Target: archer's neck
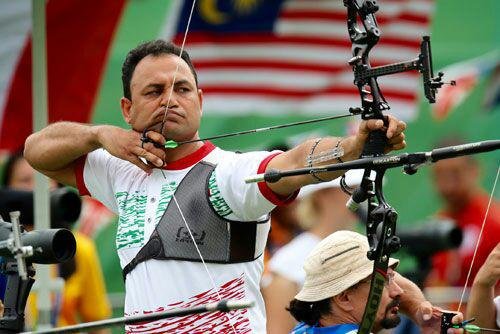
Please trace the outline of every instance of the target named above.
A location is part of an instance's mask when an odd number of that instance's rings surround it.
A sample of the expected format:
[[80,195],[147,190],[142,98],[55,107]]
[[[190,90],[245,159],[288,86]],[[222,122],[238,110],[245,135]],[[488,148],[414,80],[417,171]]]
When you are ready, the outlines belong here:
[[204,145],[204,142],[196,142],[192,143],[186,144],[181,145],[176,148],[166,150],[166,162],[167,164],[181,159],[195,152],[199,149]]

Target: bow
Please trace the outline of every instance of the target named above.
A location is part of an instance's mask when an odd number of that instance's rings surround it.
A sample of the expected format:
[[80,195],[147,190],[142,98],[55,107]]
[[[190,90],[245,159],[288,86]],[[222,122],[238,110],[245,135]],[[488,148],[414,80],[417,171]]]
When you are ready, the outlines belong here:
[[[381,33],[374,13],[379,9],[376,0],[344,0],[344,4],[347,8],[347,24],[349,36],[352,44],[352,57],[349,61],[354,73],[354,83],[358,88],[361,99],[361,110],[363,119],[385,119],[383,111],[390,108],[379,87],[377,80],[379,76],[387,75],[417,69],[422,73],[423,77],[425,95],[431,104],[435,101],[436,90],[443,84],[441,80],[443,74],[433,77],[429,37],[424,37],[421,46],[421,53],[417,58],[410,61],[371,68],[369,58],[369,52],[378,43]],[[362,182],[360,186],[353,195],[353,200],[358,203],[368,199],[368,212],[366,226],[366,232],[370,249],[367,255],[369,259],[374,261],[374,266],[368,298],[364,313],[360,325],[359,334],[367,334],[371,331],[383,292],[387,275],[389,256],[400,248],[400,241],[396,234],[397,212],[386,201],[383,194],[382,181],[387,167],[365,169]],[[371,133],[362,153],[362,157],[374,157],[383,155],[386,141],[385,133],[380,130]],[[371,179],[372,170],[375,172],[375,180]],[[358,20],[363,24],[363,30],[358,24]]]

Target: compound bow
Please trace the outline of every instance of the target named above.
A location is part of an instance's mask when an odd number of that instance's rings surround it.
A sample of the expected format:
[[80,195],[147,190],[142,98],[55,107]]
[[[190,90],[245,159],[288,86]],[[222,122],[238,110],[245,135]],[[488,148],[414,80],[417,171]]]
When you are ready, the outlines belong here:
[[[376,20],[375,13],[379,8],[376,0],[344,0],[344,4],[347,8],[347,27],[352,46],[352,57],[349,61],[354,73],[354,83],[358,88],[361,99],[361,111],[363,119],[384,119],[383,111],[390,109],[379,87],[377,80],[379,76],[393,74],[417,69],[422,73],[425,95],[430,103],[434,103],[436,91],[443,83],[441,79],[443,74],[433,77],[429,37],[424,37],[421,46],[421,53],[417,58],[410,61],[371,68],[369,54],[372,48],[378,43],[381,33]],[[362,183],[353,195],[352,199],[357,203],[368,200],[368,212],[366,226],[366,232],[370,249],[367,255],[369,259],[374,261],[374,268],[367,302],[359,330],[359,334],[367,334],[371,331],[380,302],[387,275],[389,256],[400,248],[400,241],[396,234],[397,212],[385,200],[382,188],[382,181],[386,167],[365,169]],[[362,153],[362,157],[370,157],[383,155],[386,142],[386,137],[383,131],[379,130],[371,133]],[[370,177],[372,169],[376,174],[374,182]],[[358,23],[358,19],[362,23],[363,29]],[[382,229],[377,233],[378,228]]]

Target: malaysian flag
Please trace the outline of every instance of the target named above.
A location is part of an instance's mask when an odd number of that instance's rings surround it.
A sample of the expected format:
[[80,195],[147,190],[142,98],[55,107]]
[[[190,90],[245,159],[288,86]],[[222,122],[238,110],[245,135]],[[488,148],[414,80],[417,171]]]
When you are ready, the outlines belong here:
[[[258,113],[267,115],[292,114],[318,114],[345,113],[351,106],[360,106],[359,93],[353,83],[352,69],[346,62],[352,57],[346,22],[346,9],[341,0],[223,0],[198,0],[189,27],[185,49],[190,53],[199,76],[200,86],[204,92],[204,113],[209,114],[224,114],[228,115]],[[375,66],[413,59],[418,56],[421,36],[428,34],[430,18],[435,4],[430,0],[388,0],[379,2],[378,22],[382,32],[381,40],[371,52],[371,65]],[[404,120],[411,120],[416,114],[418,97],[422,90],[418,72],[407,72],[402,74],[380,77],[379,83],[386,98],[392,108],[391,112]],[[177,44],[181,44],[185,34],[192,2],[186,1],[179,5],[177,18],[170,33]]]

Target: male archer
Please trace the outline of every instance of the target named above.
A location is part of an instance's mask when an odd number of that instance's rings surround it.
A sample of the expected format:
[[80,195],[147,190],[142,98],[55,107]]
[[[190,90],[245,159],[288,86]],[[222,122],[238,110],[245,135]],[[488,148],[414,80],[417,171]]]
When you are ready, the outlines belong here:
[[[304,269],[306,276],[303,287],[291,302],[288,310],[299,323],[291,333],[296,334],[357,334],[367,303],[373,269],[373,262],[368,259],[366,254],[369,249],[367,238],[359,233],[348,231],[338,231],[331,234],[320,242],[311,252],[304,263]],[[399,310],[406,311],[420,327],[424,334],[441,333],[441,320],[442,310],[429,306],[432,311],[422,318],[407,308],[412,299],[421,299],[418,288],[412,283],[401,276],[395,271],[400,261],[391,257],[388,262],[389,266],[378,310],[374,316],[373,332],[396,327],[400,323]],[[448,328],[447,333],[464,333],[462,328]],[[457,314],[452,319],[453,323],[461,322],[463,318],[462,314]]]
[[168,150],[162,147],[168,139],[178,142],[199,139],[198,130],[201,122],[203,94],[198,84],[196,72],[188,54],[173,44],[160,40],[154,40],[140,45],[129,52],[122,66],[123,95],[120,102],[122,114],[130,129],[107,125],[90,125],[67,122],[56,122],[26,139],[25,156],[32,166],[44,174],[65,184],[78,187],[80,194],[95,197],[119,216],[116,239],[116,247],[124,275],[126,291],[124,314],[133,315],[157,312],[176,307],[186,307],[229,298],[255,300],[256,306],[247,310],[200,315],[127,326],[127,332],[242,332],[265,333],[265,310],[259,287],[263,266],[263,253],[269,229],[269,213],[276,205],[284,205],[292,201],[302,186],[339,177],[341,172],[315,174],[285,178],[275,183],[244,184],[244,177],[271,169],[292,169],[307,166],[315,166],[314,157],[320,154],[330,154],[330,159],[321,163],[329,164],[356,159],[360,155],[370,131],[383,129],[387,138],[386,151],[405,148],[404,134],[405,124],[389,115],[386,127],[382,120],[362,121],[356,135],[349,137],[328,137],[309,140],[286,152],[252,152],[240,154],[223,150],[206,141],[194,141]]

